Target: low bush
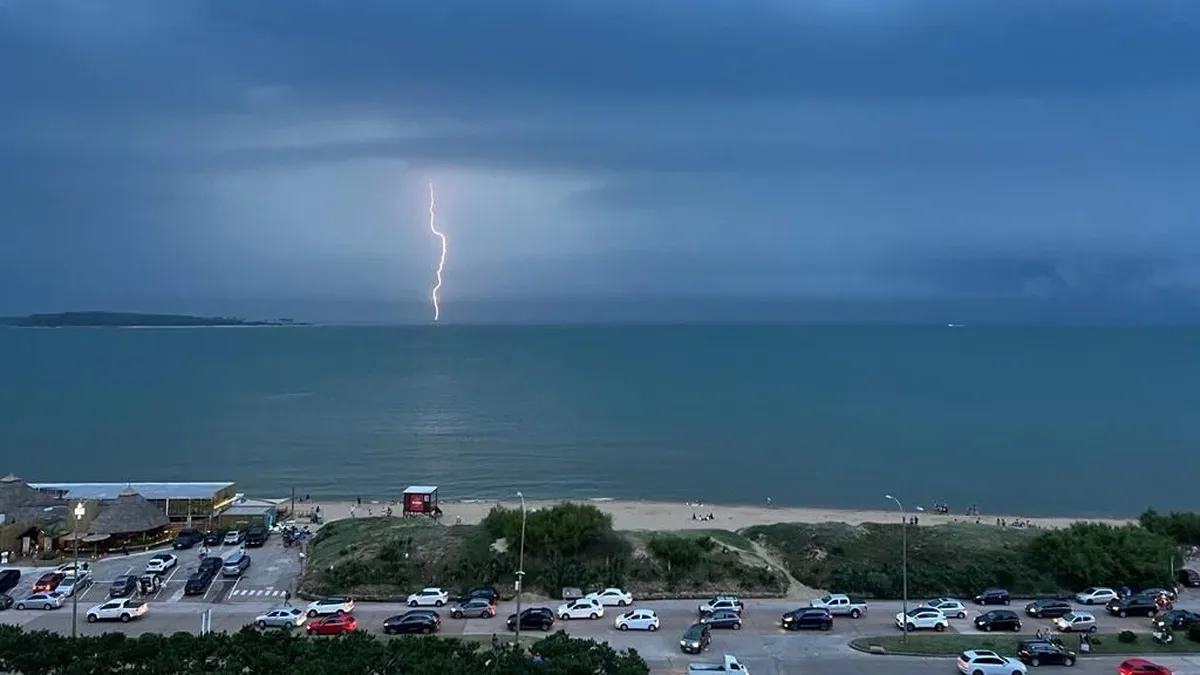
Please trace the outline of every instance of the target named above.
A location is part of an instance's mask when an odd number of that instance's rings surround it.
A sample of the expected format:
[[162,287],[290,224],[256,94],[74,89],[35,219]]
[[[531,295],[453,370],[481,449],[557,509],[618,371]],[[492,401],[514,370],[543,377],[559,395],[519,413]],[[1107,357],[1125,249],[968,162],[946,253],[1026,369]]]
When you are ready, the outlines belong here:
[[[495,642],[489,647],[458,638],[376,638],[363,632],[332,638],[310,639],[280,631],[263,632],[248,628],[236,633],[213,633],[200,637],[185,632],[167,636],[150,633],[135,637],[113,632],[101,636],[72,638],[49,632],[27,632],[13,626],[0,626],[0,671],[28,675],[66,675],[83,672],[92,675],[156,675],[162,673],[181,675],[224,673],[322,673],[328,675],[352,675],[399,672],[396,664],[402,664],[405,673],[452,673],[456,675],[649,675],[649,665],[634,651],[617,651],[603,643],[569,637],[561,632],[534,643],[528,650],[512,646],[508,641]],[[536,664],[530,654],[541,657]]]
[[712,593],[782,594],[787,589],[786,575],[749,556],[731,541],[752,547],[731,532],[713,533],[620,533],[613,530],[611,518],[592,505],[566,504],[527,513],[523,562],[521,554],[521,511],[494,508],[479,526],[444,526],[436,523],[395,518],[361,518],[331,522],[321,529],[310,545],[309,562],[300,590],[311,595],[348,594],[375,600],[399,600],[417,588],[435,584],[453,592],[480,584],[493,584],[507,596],[515,589],[515,572],[523,566],[526,590],[559,598],[564,586],[590,590],[619,585],[642,598],[690,596]]
[[1129,630],[1124,630],[1119,633],[1117,638],[1119,642],[1129,644],[1133,643],[1137,641],[1137,634]]
[[1189,640],[1196,642],[1200,642],[1200,624],[1194,624],[1189,627],[1187,633]]
[[[1171,584],[1167,564],[1177,548],[1167,537],[1135,526],[1117,527],[1099,524],[1079,524],[1059,530],[1032,530],[971,523],[961,523],[907,528],[908,586],[910,596],[927,597],[942,595],[970,597],[989,585],[1004,586],[1016,597],[1068,594],[1090,585],[1147,587]],[[793,523],[750,527],[741,533],[778,552],[790,572],[799,582],[812,587],[882,598],[899,598],[903,587],[903,535],[900,525],[797,524]]]

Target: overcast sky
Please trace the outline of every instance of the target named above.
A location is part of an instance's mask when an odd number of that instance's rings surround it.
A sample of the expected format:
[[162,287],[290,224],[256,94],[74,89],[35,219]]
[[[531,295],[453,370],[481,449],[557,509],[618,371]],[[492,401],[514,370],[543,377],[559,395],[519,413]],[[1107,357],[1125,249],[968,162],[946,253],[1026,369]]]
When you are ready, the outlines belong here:
[[425,180],[434,179],[451,248],[444,292],[447,306],[490,298],[734,296],[824,298],[1113,298],[1128,303],[1190,297],[1200,286],[1200,2],[1105,0],[258,0],[0,0],[0,311],[186,307],[192,301],[300,300],[420,303],[430,288],[437,251],[425,219]]

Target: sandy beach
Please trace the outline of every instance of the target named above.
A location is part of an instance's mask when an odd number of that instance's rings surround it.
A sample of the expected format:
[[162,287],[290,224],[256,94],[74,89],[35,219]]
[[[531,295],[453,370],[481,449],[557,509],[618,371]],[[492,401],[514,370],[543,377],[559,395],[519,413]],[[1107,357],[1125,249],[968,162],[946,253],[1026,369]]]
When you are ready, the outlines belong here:
[[[755,525],[788,522],[816,523],[839,522],[851,524],[874,523],[898,523],[901,518],[898,510],[849,510],[814,508],[672,503],[622,500],[573,500],[593,505],[612,516],[615,530],[668,530],[719,529],[736,530]],[[918,517],[920,526],[957,522],[977,522],[995,526],[998,517],[1010,526],[1018,522],[1024,522],[1040,528],[1061,528],[1076,522],[1098,522],[1121,525],[1137,522],[1132,519],[1053,517],[1031,517],[982,513],[978,518],[955,514],[943,515],[925,511],[908,514]],[[347,518],[385,515],[390,505],[395,516],[401,513],[400,502],[364,499],[361,506],[351,502],[310,501],[297,503],[297,512],[303,516],[319,505],[326,522]],[[509,508],[520,508],[519,501],[473,501],[440,501],[446,524],[477,524],[497,505]],[[528,500],[525,505],[530,510],[549,507],[567,500]],[[710,514],[714,517],[710,520],[699,519]]]

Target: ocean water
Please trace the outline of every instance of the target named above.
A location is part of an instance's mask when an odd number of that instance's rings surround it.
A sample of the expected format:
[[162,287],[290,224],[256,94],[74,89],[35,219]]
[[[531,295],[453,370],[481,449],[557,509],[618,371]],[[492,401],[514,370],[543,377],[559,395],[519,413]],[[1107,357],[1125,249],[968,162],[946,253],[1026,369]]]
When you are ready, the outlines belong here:
[[973,503],[985,511],[1032,515],[1131,515],[1150,505],[1163,509],[1197,509],[1196,477],[1200,475],[1200,330],[1173,328],[945,328],[840,326],[623,326],[544,327],[344,327],[225,329],[127,329],[0,330],[0,473],[12,472],[32,482],[77,481],[232,480],[256,496],[286,496],[290,490],[331,498],[396,496],[407,484],[439,484],[443,499],[496,498],[522,491],[528,497],[598,497],[743,503],[888,509],[887,492],[913,505],[945,501],[957,512]]

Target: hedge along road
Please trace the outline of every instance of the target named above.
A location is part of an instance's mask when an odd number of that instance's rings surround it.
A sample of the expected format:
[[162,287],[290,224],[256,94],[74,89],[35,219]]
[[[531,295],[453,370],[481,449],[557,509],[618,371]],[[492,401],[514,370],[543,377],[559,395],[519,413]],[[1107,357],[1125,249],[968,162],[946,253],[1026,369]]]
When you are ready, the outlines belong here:
[[[557,622],[555,629],[565,629],[570,635],[607,641],[616,649],[635,648],[659,673],[683,672],[690,661],[709,660],[724,653],[734,654],[745,661],[755,675],[792,672],[817,673],[861,673],[873,675],[939,672],[954,672],[950,660],[861,654],[846,646],[851,638],[897,634],[893,617],[902,608],[899,601],[872,602],[869,613],[860,619],[837,618],[832,632],[788,632],[777,627],[781,613],[796,608],[796,602],[779,600],[747,600],[744,629],[715,631],[711,651],[700,657],[681,654],[677,645],[681,632],[695,620],[698,600],[674,600],[637,603],[633,606],[651,608],[659,615],[663,626],[657,633],[621,632],[612,627],[618,608],[608,608],[604,619]],[[109,623],[87,624],[81,616],[91,604],[80,603],[80,632],[86,635],[117,631],[132,635],[147,633],[199,632],[201,609],[211,608],[213,630],[235,631],[252,622],[255,616],[274,604],[267,602],[245,602],[200,606],[188,603],[152,602],[149,615],[129,624]],[[23,626],[28,630],[47,630],[69,634],[71,615],[69,606],[53,611],[0,611],[0,622]],[[512,603],[501,603],[499,617],[491,619],[453,620],[443,611],[442,636],[506,634],[503,619],[516,608]],[[409,610],[399,603],[360,603],[354,612],[364,630],[381,635],[382,619]],[[1149,629],[1147,619],[1119,619],[1100,616],[1102,632]],[[1120,659],[1095,657],[1079,664],[1073,672],[1090,673],[1096,664],[1107,664],[1097,672],[1113,673]],[[964,633],[974,632],[969,619],[952,621],[952,630]],[[1032,632],[1042,624],[1028,619],[1024,632]],[[1196,608],[1198,604],[1184,597],[1182,607]],[[557,603],[534,603],[530,606],[557,607]],[[1017,602],[1012,609],[1020,610],[1024,603]],[[1177,669],[1177,675],[1191,671]]]

